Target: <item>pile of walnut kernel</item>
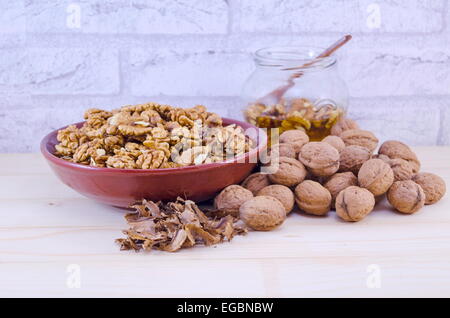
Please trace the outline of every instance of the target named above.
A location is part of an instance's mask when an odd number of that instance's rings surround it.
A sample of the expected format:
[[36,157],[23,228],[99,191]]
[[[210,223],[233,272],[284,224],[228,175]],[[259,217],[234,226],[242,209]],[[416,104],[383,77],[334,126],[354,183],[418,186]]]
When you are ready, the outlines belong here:
[[111,111],[96,109],[89,109],[84,113],[85,122],[81,128],[71,125],[59,131],[57,136],[56,155],[71,162],[99,167],[135,169],[146,169],[169,168],[190,165],[223,161],[243,154],[253,147],[253,142],[244,133],[242,128],[235,125],[223,126],[221,117],[214,113],[208,112],[204,106],[199,105],[192,108],[180,108],[154,103],[127,106]]
[[431,173],[420,172],[420,162],[414,152],[404,143],[397,141],[386,141],[380,146],[377,154],[373,153],[378,147],[378,140],[372,132],[360,129],[356,122],[348,118],[342,118],[332,127],[331,135],[318,142],[310,142],[308,136],[301,130],[291,130],[283,132],[279,138],[279,144],[272,146],[271,153],[272,166],[275,161],[279,166],[271,173],[257,172],[246,178],[241,185],[232,185],[224,189],[215,199],[215,208],[240,217],[253,230],[272,230],[284,222],[286,215],[292,211],[296,202],[299,209],[305,213],[320,216],[325,215],[333,209],[342,220],[354,222],[361,220],[373,211],[376,204],[386,196],[389,203],[399,212],[407,214],[415,213],[425,205],[434,204],[442,198],[446,191],[446,185],[442,178]]

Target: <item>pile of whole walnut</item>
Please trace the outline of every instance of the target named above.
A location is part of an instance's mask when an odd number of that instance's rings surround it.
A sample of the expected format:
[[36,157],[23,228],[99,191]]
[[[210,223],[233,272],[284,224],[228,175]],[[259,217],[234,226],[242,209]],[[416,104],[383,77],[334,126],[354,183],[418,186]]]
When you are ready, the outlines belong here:
[[289,130],[280,135],[279,144],[271,149],[271,159],[279,164],[274,173],[265,174],[260,171],[247,177],[241,185],[232,185],[224,189],[215,199],[215,208],[239,216],[251,229],[264,231],[273,229],[282,224],[288,214],[293,210],[295,203],[302,212],[315,215],[325,215],[333,208],[339,217],[346,221],[360,221],[372,211],[376,203],[386,195],[389,202],[397,211],[407,214],[415,213],[425,205],[436,203],[445,194],[446,186],[442,178],[431,173],[420,172],[420,163],[415,153],[404,143],[397,141],[386,141],[380,147],[377,154],[373,154],[378,146],[378,140],[372,132],[360,129],[352,119],[343,118],[334,125],[330,135],[320,142],[309,142],[308,136],[301,130]]

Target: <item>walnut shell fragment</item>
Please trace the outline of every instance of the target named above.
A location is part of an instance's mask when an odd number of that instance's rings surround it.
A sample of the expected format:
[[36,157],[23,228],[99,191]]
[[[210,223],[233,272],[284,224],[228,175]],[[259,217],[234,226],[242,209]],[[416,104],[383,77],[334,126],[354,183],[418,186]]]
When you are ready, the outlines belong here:
[[378,153],[385,155],[392,159],[397,159],[397,158],[406,160],[412,167],[414,173],[418,173],[420,169],[420,162],[417,157],[415,153],[411,150],[409,146],[399,141],[390,140],[383,143],[380,147]]
[[326,215],[330,209],[332,197],[329,191],[319,183],[311,180],[306,180],[301,183],[295,188],[295,199],[297,204],[300,209],[309,214],[318,215]]
[[291,189],[283,185],[270,185],[261,189],[256,195],[257,196],[270,196],[275,198],[279,200],[283,205],[285,209],[287,214],[291,212],[294,206],[294,195]]
[[249,190],[255,195],[260,190],[265,187],[270,185],[271,183],[268,177],[268,174],[267,174],[259,172],[251,174],[241,183],[241,186]]
[[185,200],[179,198],[174,202],[170,202],[166,204],[143,200],[142,202],[133,206],[136,211],[125,215],[130,228],[123,233],[128,237],[115,240],[121,246],[121,250],[144,250],[149,251],[153,249],[174,252],[182,248],[190,247],[201,244],[206,245],[212,245],[225,241],[229,241],[237,234],[244,234],[248,231],[241,221],[229,215],[221,218],[208,218],[198,207],[193,201]]
[[355,121],[351,119],[346,117],[342,117],[336,124],[332,126],[331,131],[331,135],[339,136],[341,133],[347,130],[355,129],[359,129],[359,126]]
[[269,196],[257,196],[242,204],[239,211],[241,220],[243,220],[247,226],[257,231],[269,231],[274,229],[282,224],[286,218],[286,214],[285,209],[281,202],[273,197]]
[[269,178],[272,183],[284,185],[289,187],[297,185],[305,179],[307,172],[305,168],[302,163],[295,159],[290,158],[286,157],[279,157],[279,164],[278,168],[275,173],[269,174]]
[[340,153],[340,163],[339,172],[345,172],[349,171],[357,175],[363,163],[371,158],[371,152],[367,148],[359,146],[351,145],[353,146],[348,146],[343,149]]
[[394,208],[400,212],[404,213],[409,214],[415,213],[423,207],[425,203],[425,193],[420,185],[411,180],[406,180],[402,181],[397,181],[392,185],[387,194],[387,198],[389,202]]
[[335,201],[338,194],[343,190],[351,186],[358,186],[358,180],[356,176],[351,172],[343,172],[341,173],[337,173],[332,176],[325,182],[324,186],[331,194],[332,198],[332,202],[331,204],[334,209],[335,206]]
[[434,174],[422,172],[415,175],[412,178],[413,181],[421,186],[425,194],[425,204],[428,205],[433,204],[437,202],[445,195],[446,189],[446,185],[444,180],[440,177]]
[[346,146],[355,145],[367,148],[372,152],[376,149],[379,141],[377,137],[371,132],[366,130],[356,129],[348,130],[341,132],[340,137],[344,142]]
[[292,129],[294,130],[289,130],[284,132],[280,135],[279,140],[280,144],[286,143],[291,145],[293,146],[296,153],[298,153],[303,146],[307,143],[309,142],[309,138],[307,134],[303,131],[302,130]]
[[375,199],[372,193],[366,189],[355,186],[350,186],[344,190],[339,193],[336,199],[336,212],[339,217],[346,221],[352,222],[356,222],[361,220],[369,214],[373,210],[375,203]]
[[327,143],[323,142],[311,142],[303,146],[299,154],[299,159],[308,169],[311,173],[317,176],[329,176],[334,174],[339,168],[339,153],[334,147]]
[[370,159],[364,163],[359,171],[358,176],[359,185],[364,188],[368,189],[375,196],[379,196],[387,192],[390,187],[394,181],[394,174],[390,166],[381,159]]
[[253,198],[253,193],[249,190],[241,186],[237,185],[230,185],[224,189],[218,194],[214,200],[214,207],[219,210],[224,210],[228,212],[233,215],[237,215],[239,211],[240,206],[246,201]]

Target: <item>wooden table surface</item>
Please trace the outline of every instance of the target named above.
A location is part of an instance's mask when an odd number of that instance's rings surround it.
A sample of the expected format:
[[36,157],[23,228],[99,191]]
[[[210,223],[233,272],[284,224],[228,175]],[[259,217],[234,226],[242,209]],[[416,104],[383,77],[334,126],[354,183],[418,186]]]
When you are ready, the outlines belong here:
[[[121,210],[96,203],[81,196],[57,180],[39,154],[0,154],[0,297],[25,296],[88,297],[113,296],[160,297],[336,297],[398,297],[403,296],[450,297],[450,199],[448,193],[439,203],[424,208],[414,215],[404,215],[393,212],[384,201],[365,219],[358,223],[346,223],[339,220],[333,211],[328,217],[312,217],[292,212],[282,227],[272,232],[253,232],[218,246],[192,248],[173,253],[158,252],[140,253],[120,251],[113,239],[123,236],[120,230],[126,227]],[[450,188],[450,147],[420,147],[415,149],[422,161],[423,169],[441,175]]]

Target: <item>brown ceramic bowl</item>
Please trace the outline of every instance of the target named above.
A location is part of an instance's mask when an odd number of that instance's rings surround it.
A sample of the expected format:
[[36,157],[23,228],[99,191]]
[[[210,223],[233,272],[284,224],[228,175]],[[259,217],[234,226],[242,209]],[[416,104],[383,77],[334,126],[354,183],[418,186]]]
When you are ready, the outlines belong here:
[[[135,202],[143,198],[154,201],[168,201],[176,199],[178,196],[198,202],[213,198],[217,193],[227,186],[241,182],[255,168],[257,156],[266,148],[267,136],[261,129],[257,130],[257,147],[244,155],[235,159],[223,162],[165,169],[129,169],[99,168],[70,162],[59,158],[54,155],[58,129],[47,135],[41,142],[41,151],[52,169],[62,182],[81,194],[98,202],[119,207],[128,207]],[[245,129],[256,128],[250,124],[230,119],[223,118],[224,125],[236,124]],[[84,122],[75,124],[80,127]]]

